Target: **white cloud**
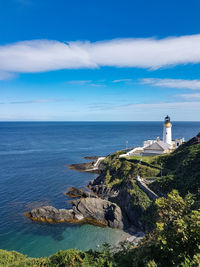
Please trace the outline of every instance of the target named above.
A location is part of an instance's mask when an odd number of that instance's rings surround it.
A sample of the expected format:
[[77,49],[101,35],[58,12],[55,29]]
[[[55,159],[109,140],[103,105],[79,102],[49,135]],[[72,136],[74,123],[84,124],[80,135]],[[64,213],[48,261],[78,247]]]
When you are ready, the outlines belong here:
[[151,38],[135,39],[117,39],[108,41],[96,42],[70,42],[66,43],[57,41],[43,40],[37,40],[20,42],[12,44],[0,46],[0,71],[26,73],[47,71],[65,69],[90,68],[97,68],[103,66],[126,67],[132,67],[154,69],[181,64],[200,63],[200,34],[188,36],[174,37],[162,39]]
[[127,82],[131,82],[133,80],[131,79],[120,79],[116,80],[113,80],[112,83],[116,83]]
[[200,99],[200,93],[195,93],[191,94],[182,94],[176,95],[176,97],[181,98],[188,99],[189,100],[193,100]]
[[82,85],[88,84],[92,82],[92,80],[73,80],[66,82],[69,84]]
[[90,68],[97,67],[97,65],[91,61],[87,52],[81,47],[86,45],[78,42],[76,43],[68,44],[55,41],[41,40],[37,40],[35,41],[31,41],[19,42],[14,44],[2,46],[0,48],[0,70],[8,71],[13,72],[22,72],[26,73],[47,71],[54,70],[64,69],[79,68]]
[[45,103],[63,102],[69,101],[71,99],[67,98],[51,98],[49,99],[38,99],[30,100],[20,101],[4,102],[0,102],[0,104],[30,104]]
[[169,102],[151,103],[147,103],[135,104],[124,106],[124,108],[132,109],[149,110],[162,110],[168,112],[166,111],[175,110],[179,110],[181,109],[185,111],[186,110],[196,110],[200,111],[200,101],[191,102],[187,101],[183,101],[185,102]]
[[94,82],[91,80],[72,80],[65,83],[69,84],[83,86],[88,85],[94,87],[105,87],[106,85],[104,84],[104,80],[99,80],[101,81]]
[[149,78],[144,78],[146,79],[141,79],[141,83],[146,84],[148,84],[159,87],[173,88],[184,89],[189,89],[196,90],[200,89],[200,80],[197,79],[193,80],[175,79],[167,79]]
[[144,112],[148,114],[149,113],[150,114],[154,111],[158,112],[159,113],[165,112],[166,113],[181,111],[185,112],[186,111],[199,111],[200,113],[200,100],[199,102],[197,98],[197,101],[191,102],[192,101],[168,102],[147,103],[126,104],[118,105],[120,104],[108,103],[96,103],[90,106],[89,108],[93,110],[120,110],[121,112],[128,111]]

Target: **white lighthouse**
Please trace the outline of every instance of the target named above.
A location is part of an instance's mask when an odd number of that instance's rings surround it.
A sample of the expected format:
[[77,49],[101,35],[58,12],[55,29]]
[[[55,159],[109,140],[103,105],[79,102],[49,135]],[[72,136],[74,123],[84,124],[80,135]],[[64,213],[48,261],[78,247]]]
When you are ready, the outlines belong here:
[[170,117],[167,115],[165,118],[163,130],[163,142],[168,144],[171,145],[172,145],[172,129],[171,131],[172,125],[170,121]]

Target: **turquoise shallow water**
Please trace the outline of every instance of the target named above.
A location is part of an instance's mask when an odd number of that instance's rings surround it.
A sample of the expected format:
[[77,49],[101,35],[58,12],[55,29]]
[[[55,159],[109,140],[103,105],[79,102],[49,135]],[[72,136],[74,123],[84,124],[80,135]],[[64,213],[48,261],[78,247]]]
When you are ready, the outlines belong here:
[[51,231],[49,228],[49,233],[47,234],[46,226],[42,225],[41,231],[45,231],[45,234],[42,234],[39,230],[37,234],[32,232],[28,233],[24,233],[20,232],[13,235],[13,233],[9,233],[2,236],[5,240],[6,238],[5,248],[9,248],[9,250],[15,250],[20,251],[31,256],[37,257],[50,255],[56,252],[61,249],[63,250],[73,248],[75,248],[83,250],[87,250],[91,248],[95,249],[99,249],[104,242],[115,245],[121,240],[123,240],[129,235],[121,231],[108,228],[104,228],[96,227],[91,225],[73,226],[75,227],[56,225],[58,226],[52,225]]
[[[76,226],[65,224],[51,225],[31,222],[23,214],[34,207],[49,204],[59,208],[69,208],[68,198],[63,193],[72,186],[83,186],[87,184],[89,180],[94,179],[97,175],[86,173],[80,173],[66,168],[66,164],[85,162],[84,156],[105,155],[125,147],[125,141],[128,140],[130,146],[136,146],[141,144],[143,140],[157,137],[162,135],[162,122],[36,122],[32,123],[12,122],[0,122],[0,216],[1,220],[0,227],[0,248],[4,249],[20,251],[30,256],[46,256],[54,253],[60,249],[78,248],[85,250],[91,248],[95,249],[104,242],[115,244],[119,239],[123,239],[127,236],[123,232],[108,228],[101,228],[89,225]],[[173,122],[173,138],[185,136],[186,140],[197,134],[200,130],[200,122]]]

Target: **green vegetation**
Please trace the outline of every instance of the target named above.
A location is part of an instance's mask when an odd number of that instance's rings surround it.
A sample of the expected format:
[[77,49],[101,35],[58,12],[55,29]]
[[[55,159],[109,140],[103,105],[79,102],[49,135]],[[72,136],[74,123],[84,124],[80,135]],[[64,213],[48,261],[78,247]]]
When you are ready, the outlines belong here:
[[[101,166],[104,172],[105,178],[105,183],[109,186],[117,184],[120,184],[119,180],[123,184],[124,181],[126,184],[128,180],[134,179],[138,176],[147,178],[150,177],[156,177],[160,175],[160,172],[161,168],[159,164],[156,160],[158,156],[148,157],[142,157],[142,161],[140,162],[141,157],[135,156],[137,157],[131,157],[128,159],[123,158],[119,158],[120,153],[118,152],[119,153],[114,153],[109,156],[105,158]],[[113,181],[117,180],[118,182],[116,183]]]
[[190,193],[183,199],[175,189],[168,196],[167,198],[160,198],[156,200],[158,219],[155,230],[150,234],[137,247],[129,248],[116,254],[115,257],[120,263],[118,266],[129,266],[200,266],[200,208],[199,203]]
[[46,266],[47,260],[46,258],[29,258],[26,256],[17,252],[13,251],[9,252],[10,251],[0,250],[0,266],[3,267],[31,267]]
[[[114,153],[107,157],[106,157],[101,166],[104,177],[104,183],[110,188],[125,191],[127,196],[130,196],[127,201],[123,203],[120,198],[115,198],[114,202],[115,201],[121,208],[126,210],[126,205],[131,204],[133,213],[135,217],[135,221],[140,221],[144,225],[145,229],[151,230],[155,225],[155,218],[156,220],[155,211],[155,206],[146,193],[137,185],[136,178],[138,176],[148,178],[159,177],[161,168],[157,160],[158,156],[143,157],[141,162],[141,157],[121,158],[119,157],[120,153],[119,153]],[[125,207],[121,207],[121,206],[125,205]],[[129,203],[126,202],[130,201]]]
[[155,160],[160,156],[129,156],[128,159],[131,160],[141,161],[140,160],[143,162],[150,164],[153,162],[157,161]]
[[162,164],[163,172],[163,177],[161,177],[154,183],[151,186],[152,189],[166,193],[170,192],[173,189],[177,189],[183,196],[189,192],[193,193],[197,193],[197,192],[200,187],[200,143],[189,146],[188,147],[187,143],[180,147],[172,153],[158,158],[157,161],[160,164]]
[[133,181],[132,182],[132,189],[128,190],[128,192],[129,192],[131,196],[133,196],[132,200],[132,204],[133,206],[142,208],[143,210],[144,211],[151,206],[152,202],[143,190],[138,187],[135,180]]

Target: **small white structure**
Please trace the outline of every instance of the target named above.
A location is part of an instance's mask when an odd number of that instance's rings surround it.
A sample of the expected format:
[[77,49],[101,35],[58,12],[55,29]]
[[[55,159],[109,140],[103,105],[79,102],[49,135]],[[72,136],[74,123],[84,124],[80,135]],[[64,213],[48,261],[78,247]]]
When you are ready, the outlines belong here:
[[147,140],[143,142],[143,148],[153,144],[154,143],[161,140],[159,139],[161,138],[157,137],[156,140]]
[[164,153],[169,153],[170,151],[171,145],[160,140],[158,141],[156,141],[150,145],[146,147],[144,147],[143,151],[143,155],[160,155]]
[[165,120],[163,130],[163,142],[166,143],[170,145],[172,145],[172,125],[170,121],[170,117],[167,115],[165,118]]

